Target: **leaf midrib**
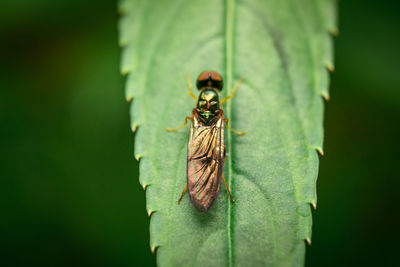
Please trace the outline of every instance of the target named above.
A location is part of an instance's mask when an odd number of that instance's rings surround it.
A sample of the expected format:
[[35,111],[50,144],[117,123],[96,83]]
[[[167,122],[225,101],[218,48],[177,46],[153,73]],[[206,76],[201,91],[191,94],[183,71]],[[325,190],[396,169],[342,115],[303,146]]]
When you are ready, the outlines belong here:
[[[226,83],[226,87],[227,95],[229,95],[232,87],[233,71],[232,72],[233,64],[233,32],[234,20],[235,4],[235,0],[225,0],[225,63]],[[228,266],[232,267],[233,265],[232,234],[233,234],[232,219],[232,205],[231,201],[229,197],[227,197],[227,222],[228,256]],[[231,141],[232,139],[231,133],[228,129],[227,134],[227,150],[229,156],[227,161],[228,173],[228,186],[233,193],[234,191],[232,185],[232,143]],[[226,105],[226,117],[231,119],[231,102],[233,101],[228,101]]]

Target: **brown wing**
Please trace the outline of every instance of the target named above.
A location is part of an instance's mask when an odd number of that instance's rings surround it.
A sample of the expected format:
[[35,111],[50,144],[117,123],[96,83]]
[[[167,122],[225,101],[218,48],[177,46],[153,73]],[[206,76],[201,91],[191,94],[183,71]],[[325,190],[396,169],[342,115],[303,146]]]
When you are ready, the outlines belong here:
[[223,119],[221,118],[214,124],[211,126],[205,126],[198,122],[195,116],[194,121],[190,130],[190,134],[188,146],[187,171],[187,179],[190,198],[195,207],[200,211],[206,211],[210,208],[217,196],[219,191],[223,169],[224,145],[224,136]]

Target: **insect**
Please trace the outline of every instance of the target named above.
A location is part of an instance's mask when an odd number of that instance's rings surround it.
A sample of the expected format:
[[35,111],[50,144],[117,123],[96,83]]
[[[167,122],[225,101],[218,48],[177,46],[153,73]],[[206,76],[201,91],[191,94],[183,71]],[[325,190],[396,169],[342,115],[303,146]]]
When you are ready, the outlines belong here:
[[198,77],[196,85],[200,92],[198,98],[190,91],[192,85],[188,76],[186,76],[188,85],[187,93],[197,101],[196,107],[192,110],[192,117],[186,117],[184,124],[176,128],[167,128],[166,131],[175,131],[186,126],[189,119],[191,123],[187,152],[187,182],[178,203],[179,204],[188,188],[190,200],[198,211],[203,212],[208,211],[217,197],[220,189],[221,179],[223,180],[230,198],[232,202],[234,202],[223,173],[223,167],[225,160],[224,129],[224,125],[233,132],[239,135],[244,135],[244,132],[238,132],[234,130],[229,126],[227,118],[224,118],[224,113],[221,105],[228,100],[233,97],[236,90],[241,83],[241,79],[237,82],[230,95],[219,101],[219,94],[223,87],[223,80],[220,74],[214,71],[204,71]]

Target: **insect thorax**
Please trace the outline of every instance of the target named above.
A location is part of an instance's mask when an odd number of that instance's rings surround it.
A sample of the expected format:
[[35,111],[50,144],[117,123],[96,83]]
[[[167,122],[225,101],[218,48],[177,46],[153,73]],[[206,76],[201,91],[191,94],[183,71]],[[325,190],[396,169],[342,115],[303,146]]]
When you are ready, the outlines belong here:
[[201,121],[205,124],[208,125],[215,123],[216,119],[218,119],[220,111],[219,95],[218,94],[216,89],[214,88],[203,88],[200,93],[198,100],[196,109]]

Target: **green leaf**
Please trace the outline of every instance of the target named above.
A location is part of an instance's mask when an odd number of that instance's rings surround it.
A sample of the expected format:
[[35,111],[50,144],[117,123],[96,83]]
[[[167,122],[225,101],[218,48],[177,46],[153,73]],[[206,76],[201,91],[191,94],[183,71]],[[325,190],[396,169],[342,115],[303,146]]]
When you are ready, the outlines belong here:
[[[140,182],[146,191],[148,212],[150,216],[151,250],[157,250],[157,262],[161,266],[300,266],[304,264],[305,240],[311,241],[311,205],[316,206],[316,181],[318,169],[318,150],[322,152],[323,128],[323,97],[328,98],[328,73],[326,68],[333,69],[331,34],[335,32],[335,5],[333,0],[225,0],[198,0],[194,1],[178,0],[161,1],[139,0],[121,1],[120,43],[123,47],[122,72],[127,75],[126,95],[128,100],[133,99],[131,109],[132,129],[136,130],[135,155],[140,161]],[[227,159],[223,169],[236,203],[231,203],[224,186],[212,208],[206,213],[197,213],[186,194],[180,206],[177,201],[186,183],[186,149],[188,137],[188,128],[167,134],[164,128],[179,126],[190,114],[196,103],[186,93],[185,73],[189,74],[193,82],[201,71],[212,69],[220,72],[226,81],[222,95],[227,95],[237,80],[242,77],[243,82],[233,99],[224,104],[224,111],[234,129],[246,131],[246,136],[238,136],[226,130]]]

